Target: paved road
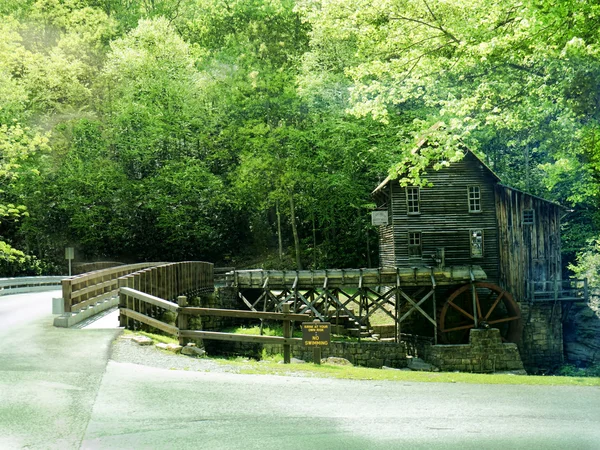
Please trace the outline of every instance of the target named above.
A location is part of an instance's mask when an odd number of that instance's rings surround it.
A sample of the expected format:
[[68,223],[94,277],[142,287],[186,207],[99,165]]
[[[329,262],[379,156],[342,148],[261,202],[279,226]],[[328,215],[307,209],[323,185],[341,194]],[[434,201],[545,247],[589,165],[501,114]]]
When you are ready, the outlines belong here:
[[511,386],[374,382],[176,371],[108,361],[108,353],[115,330],[67,330],[51,328],[51,315],[39,311],[32,316],[13,312],[22,308],[33,310],[45,301],[49,312],[51,295],[37,300],[29,297],[0,298],[0,449],[22,448],[93,449],[313,449],[412,449],[449,448],[472,449],[492,448],[513,449],[600,449],[600,388]]
[[41,448],[71,449],[79,448],[108,362],[110,344],[118,332],[114,329],[92,330],[63,329],[53,327],[51,314],[52,298],[60,296],[60,290],[30,294],[20,294],[0,297],[0,449],[27,448]]

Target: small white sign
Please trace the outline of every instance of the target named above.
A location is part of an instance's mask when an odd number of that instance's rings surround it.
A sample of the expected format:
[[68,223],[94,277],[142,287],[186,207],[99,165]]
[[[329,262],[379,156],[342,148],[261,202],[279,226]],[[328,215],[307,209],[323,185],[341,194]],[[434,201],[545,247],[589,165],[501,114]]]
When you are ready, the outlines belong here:
[[372,225],[376,226],[383,225],[388,225],[388,211],[386,210],[382,210],[378,211],[372,211]]
[[74,248],[72,247],[66,247],[65,250],[65,259],[70,260],[74,259]]

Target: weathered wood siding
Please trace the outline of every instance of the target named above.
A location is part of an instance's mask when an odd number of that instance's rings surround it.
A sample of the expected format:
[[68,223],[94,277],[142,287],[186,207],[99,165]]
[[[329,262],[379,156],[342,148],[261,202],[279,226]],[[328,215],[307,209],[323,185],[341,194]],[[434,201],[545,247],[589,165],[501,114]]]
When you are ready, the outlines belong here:
[[[560,217],[563,212],[561,207],[525,193],[500,185],[496,185],[496,205],[499,227],[500,273],[500,284],[511,292],[517,301],[523,301],[526,297],[526,286],[527,280],[541,281],[561,279]],[[534,219],[532,225],[523,224],[523,210],[534,210]]]
[[379,253],[380,267],[395,267],[394,239],[393,226],[391,225],[379,226]]
[[[491,282],[497,282],[499,270],[498,229],[497,225],[494,186],[497,179],[470,152],[463,159],[450,167],[428,173],[426,178],[433,183],[432,187],[422,188],[420,192],[420,215],[407,215],[406,189],[400,186],[397,181],[390,181],[393,236],[389,237],[389,230],[385,230],[386,235],[380,237],[393,242],[395,265],[399,267],[408,267],[434,264],[432,257],[439,246],[445,248],[445,262],[446,266],[457,265],[481,265]],[[483,230],[484,258],[472,258],[470,248],[470,232],[473,228]],[[408,232],[421,232],[422,258],[409,257],[408,252]],[[481,194],[481,212],[469,213],[468,186],[479,186]],[[380,250],[385,246],[380,244]]]

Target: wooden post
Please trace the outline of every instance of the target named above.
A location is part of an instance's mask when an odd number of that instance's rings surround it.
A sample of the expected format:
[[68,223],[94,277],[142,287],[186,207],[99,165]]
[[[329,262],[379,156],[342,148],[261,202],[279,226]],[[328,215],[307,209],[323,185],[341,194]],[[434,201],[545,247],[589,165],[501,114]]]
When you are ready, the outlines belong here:
[[64,310],[65,313],[70,312],[71,312],[71,303],[72,287],[71,280],[69,279],[63,279],[61,282],[62,286],[62,290]]
[[321,349],[319,346],[315,346],[313,349],[313,360],[314,364],[319,365],[321,364]]
[[[287,342],[283,344],[284,358],[284,364],[290,364],[291,358],[291,345]],[[283,320],[283,337],[287,339],[291,338],[291,322],[288,318],[288,320]],[[288,314],[290,313],[290,302],[287,302],[282,305],[283,307],[283,313]]]
[[[179,312],[177,320],[177,326],[179,330],[179,334],[178,338],[179,342],[179,345],[184,346],[186,345],[185,338],[181,337],[181,330],[187,330],[188,326],[188,319],[186,314],[182,311],[183,312]],[[187,296],[177,296],[177,302],[180,308],[187,306]]]
[[[119,308],[125,308],[127,307],[126,300],[126,295],[124,294],[119,291]],[[122,327],[126,328],[127,326],[127,318],[124,314],[120,313],[119,318],[119,323],[120,327]],[[118,279],[118,287],[125,287],[126,285],[126,280],[124,279]]]
[[[315,346],[313,349],[313,363],[317,365],[320,365],[321,363],[321,356],[322,358],[321,351],[321,347],[319,346]],[[320,322],[319,318],[312,321],[315,322]]]

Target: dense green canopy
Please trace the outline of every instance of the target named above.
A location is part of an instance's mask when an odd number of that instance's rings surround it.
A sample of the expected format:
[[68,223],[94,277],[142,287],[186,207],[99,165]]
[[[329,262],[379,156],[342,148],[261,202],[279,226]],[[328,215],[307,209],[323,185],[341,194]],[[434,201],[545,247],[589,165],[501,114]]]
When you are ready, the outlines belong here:
[[[568,262],[587,247],[587,242],[600,234],[599,196],[600,134],[600,6],[585,1],[490,0],[150,0],[5,0],[0,7],[0,176],[4,179],[0,201],[0,268],[6,274],[51,270],[52,264],[61,264],[64,246],[75,245],[80,259],[203,259],[228,264],[267,264],[283,267],[361,267],[377,264],[375,231],[369,224],[370,192],[387,174],[400,175],[406,183],[427,183],[423,168],[457,158],[459,141],[476,151],[507,183],[574,208],[565,221],[564,242]],[[411,152],[416,139],[441,120],[447,125],[427,135],[439,144],[417,154]]]

